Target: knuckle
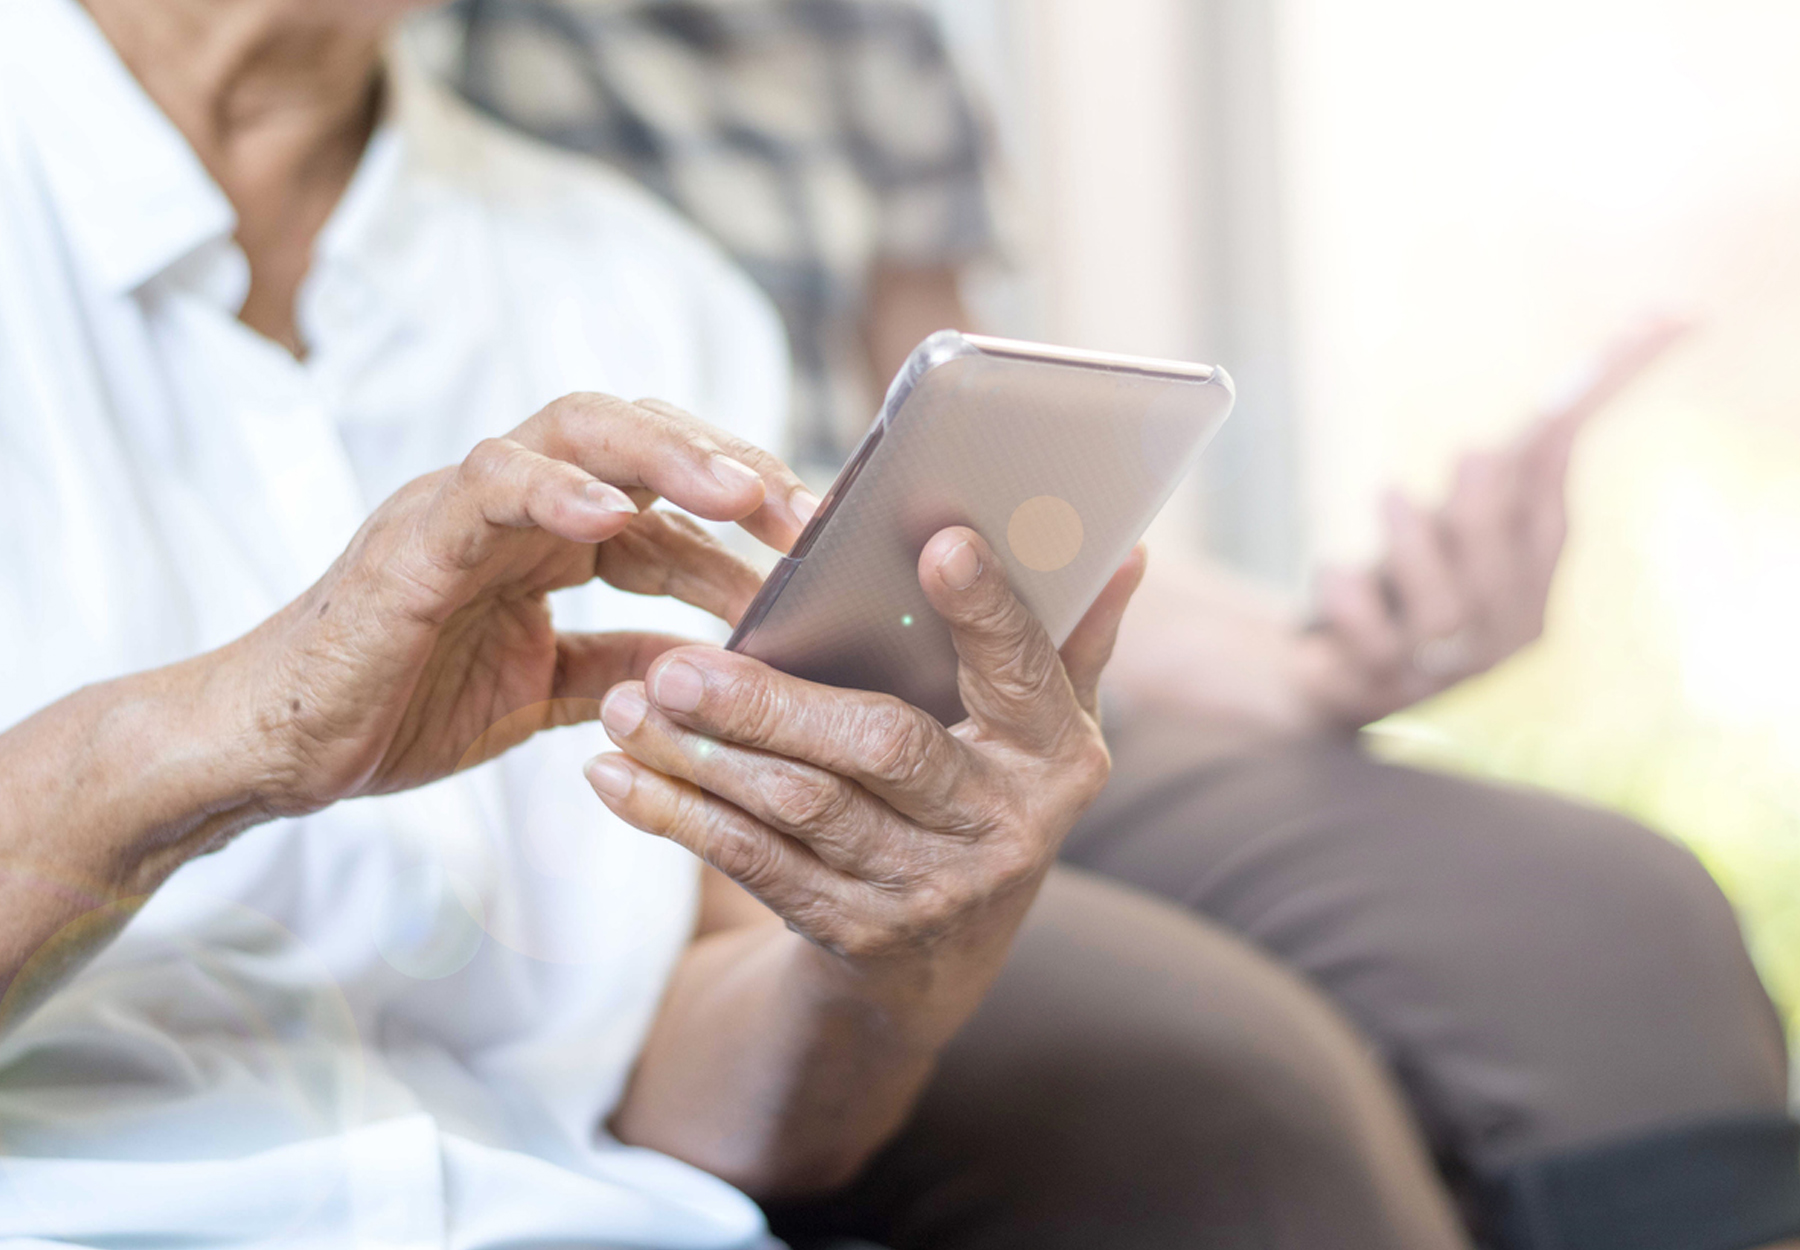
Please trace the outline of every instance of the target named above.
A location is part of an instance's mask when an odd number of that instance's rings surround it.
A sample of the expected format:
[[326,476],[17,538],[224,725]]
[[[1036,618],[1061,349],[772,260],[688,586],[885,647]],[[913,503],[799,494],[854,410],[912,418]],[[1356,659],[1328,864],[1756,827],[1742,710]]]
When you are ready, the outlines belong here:
[[914,889],[883,935],[891,947],[914,947],[928,944],[954,928],[957,920],[968,910],[970,892],[963,880],[937,877]]
[[1040,629],[1022,637],[1011,663],[1006,666],[1005,673],[1021,694],[1029,696],[1038,694],[1057,670],[1060,659]]
[[1046,858],[1045,847],[1036,840],[1021,833],[1015,833],[997,841],[992,852],[989,870],[989,893],[1005,893],[1035,879],[1044,869]]
[[633,406],[672,420],[698,424],[697,419],[685,409],[670,401],[656,396],[639,397],[633,401]]
[[642,400],[629,404],[620,401],[621,409],[629,414],[629,419],[675,446],[685,448],[697,457],[717,448],[707,436],[706,427],[696,418],[676,406],[657,400]]
[[591,392],[574,392],[551,401],[538,416],[545,424],[554,444],[565,448],[592,444],[604,448],[609,446],[608,431],[621,415],[621,408],[629,410],[629,406],[607,395]]
[[779,824],[792,829],[807,830],[831,827],[842,823],[849,809],[849,798],[843,786],[824,776],[784,770],[772,780],[766,792],[770,813]]
[[1112,768],[1112,756],[1098,733],[1085,733],[1071,753],[1066,772],[1076,797],[1084,807],[1098,797],[1110,779]]
[[766,747],[777,740],[784,724],[791,718],[792,710],[780,690],[770,682],[734,674],[722,677],[718,684],[718,707],[725,709],[731,724],[731,736],[742,744],[754,747]]
[[1013,704],[1031,704],[1041,699],[1049,690],[1054,679],[1060,675],[1060,659],[1040,630],[1022,637],[984,677],[987,685],[1004,700]]
[[542,408],[534,418],[532,423],[554,433],[562,434],[567,432],[585,410],[587,396],[577,393],[562,396],[552,400]]
[[832,937],[840,952],[854,958],[877,959],[924,949],[950,931],[966,906],[959,894],[945,883],[928,880],[909,887],[905,892],[881,895],[876,902],[842,918]]
[[460,474],[465,483],[480,490],[493,486],[504,477],[519,448],[518,444],[503,438],[487,438],[478,443],[463,461]]
[[715,869],[754,892],[769,886],[777,877],[777,868],[772,846],[765,839],[757,837],[745,830],[715,821],[708,827],[702,849],[702,858]]
[[587,411],[596,397],[586,392],[571,392],[551,400],[542,410],[540,415],[553,420],[563,420]]
[[962,929],[1011,893],[1016,882],[1023,879],[1030,870],[1023,853],[1009,849],[983,871],[965,873],[945,883],[945,887],[933,896],[932,905],[922,914],[919,934],[928,940],[936,940]]
[[891,952],[895,944],[894,937],[888,927],[865,915],[848,913],[837,907],[816,907],[800,921],[804,935],[840,958],[866,960],[878,958]]
[[1000,586],[993,586],[990,593],[979,597],[979,601],[972,606],[968,621],[969,627],[976,632],[987,636],[1004,645],[1019,645],[1029,636],[1031,622],[1011,593]]
[[919,781],[932,769],[935,761],[935,735],[923,720],[923,714],[904,704],[894,701],[877,704],[868,714],[864,726],[864,737],[867,749],[867,768],[871,776],[887,785],[903,788]]
[[593,392],[572,392],[551,401],[543,411],[543,415],[554,425],[562,429],[582,425],[604,414],[607,408],[607,397]]
[[877,958],[889,952],[893,945],[893,936],[887,928],[863,917],[840,916],[834,918],[835,922],[831,927],[831,945],[840,955],[855,959]]
[[680,421],[666,417],[661,419],[665,430],[672,443],[683,453],[697,463],[704,464],[722,450],[717,441],[710,437],[705,430],[690,420]]

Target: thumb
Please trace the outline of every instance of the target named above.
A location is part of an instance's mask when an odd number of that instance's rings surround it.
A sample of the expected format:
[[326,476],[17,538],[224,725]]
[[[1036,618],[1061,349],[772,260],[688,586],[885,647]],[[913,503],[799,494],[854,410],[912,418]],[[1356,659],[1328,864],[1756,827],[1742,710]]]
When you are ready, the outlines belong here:
[[948,625],[959,659],[959,693],[971,720],[982,730],[1032,746],[1045,746],[1056,741],[1079,714],[1079,705],[1056,649],[1041,625],[1011,590],[1003,569],[986,542],[972,530],[956,526],[936,534],[921,553],[918,573],[926,598]]
[[560,633],[557,639],[557,663],[552,696],[558,700],[601,700],[618,683],[644,680],[652,663],[665,652],[680,647],[696,645],[692,639],[666,634],[634,632],[607,633]]

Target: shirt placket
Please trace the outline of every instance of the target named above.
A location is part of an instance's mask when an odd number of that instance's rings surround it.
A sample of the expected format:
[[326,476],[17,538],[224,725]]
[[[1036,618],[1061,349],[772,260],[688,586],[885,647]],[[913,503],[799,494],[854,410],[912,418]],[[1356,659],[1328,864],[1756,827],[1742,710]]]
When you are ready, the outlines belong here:
[[[199,485],[223,517],[236,517],[258,576],[279,603],[293,598],[318,578],[347,546],[364,517],[366,505],[335,418],[336,404],[329,373],[312,360],[304,362],[238,320],[234,310],[248,274],[235,247],[224,245],[170,290],[175,329],[166,337],[181,347],[184,401],[215,411],[236,451],[225,460],[212,459]],[[248,482],[219,477],[226,464],[248,476]],[[226,279],[239,270],[236,292]],[[218,437],[196,429],[194,437]]]
[[241,415],[246,449],[263,486],[274,523],[292,557],[292,579],[282,590],[291,598],[320,576],[349,544],[363,519],[366,505],[335,419],[329,385],[324,376],[286,356],[274,363],[266,402],[249,405]]

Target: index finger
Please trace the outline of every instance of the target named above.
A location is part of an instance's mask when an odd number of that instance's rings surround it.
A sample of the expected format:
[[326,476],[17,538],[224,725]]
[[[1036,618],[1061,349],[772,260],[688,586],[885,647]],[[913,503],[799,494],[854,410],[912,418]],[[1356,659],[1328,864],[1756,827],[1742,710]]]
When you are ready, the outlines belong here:
[[775,456],[658,400],[634,403],[603,395],[577,393],[552,402],[513,433],[512,439],[545,455],[574,463],[597,479],[628,491],[651,491],[692,514],[714,521],[735,521],[760,540],[783,551],[790,547],[816,503],[795,474]]
[[761,573],[688,516],[654,507],[641,513],[609,541],[599,546],[594,567],[598,576],[615,588],[635,594],[672,597],[698,608],[735,626],[763,583]]
[[1579,426],[1618,396],[1623,390],[1692,328],[1686,319],[1660,314],[1650,317],[1618,338],[1563,383],[1541,409],[1545,424]]
[[938,828],[958,823],[959,798],[980,767],[974,754],[930,715],[891,696],[824,686],[785,674],[745,655],[715,649],[691,647],[668,653],[652,665],[644,680],[649,701],[671,721],[701,733],[813,765],[858,783],[910,819]]
[[[746,524],[751,533],[770,546],[786,552],[817,511],[821,501],[780,458],[753,443],[712,426],[667,401],[651,398],[638,400],[636,406],[667,417],[677,422],[697,425],[708,432],[732,457],[756,471],[764,480],[767,493],[764,508],[765,516],[752,517]],[[772,524],[773,528],[765,531],[765,524]]]

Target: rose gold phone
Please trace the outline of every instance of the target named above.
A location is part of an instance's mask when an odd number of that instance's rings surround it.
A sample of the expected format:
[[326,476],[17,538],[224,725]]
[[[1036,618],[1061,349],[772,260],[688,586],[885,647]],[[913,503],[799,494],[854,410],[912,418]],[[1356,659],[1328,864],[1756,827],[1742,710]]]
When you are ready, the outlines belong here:
[[957,660],[946,625],[930,608],[918,583],[917,562],[927,540],[948,525],[969,525],[993,546],[1014,590],[1060,647],[1228,415],[1235,394],[1227,374],[1214,367],[1093,353],[947,332],[932,336],[914,352],[896,380],[876,421],[787,557],[773,570],[727,646],[810,681],[897,695],[951,725],[964,717],[957,686]]

